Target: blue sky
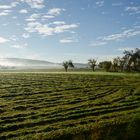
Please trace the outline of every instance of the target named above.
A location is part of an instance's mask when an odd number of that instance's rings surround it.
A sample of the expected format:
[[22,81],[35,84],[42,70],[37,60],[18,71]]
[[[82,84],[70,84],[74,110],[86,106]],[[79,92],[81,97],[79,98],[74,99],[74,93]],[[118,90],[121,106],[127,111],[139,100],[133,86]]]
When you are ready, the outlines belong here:
[[100,61],[105,60],[109,60],[114,57],[121,56],[124,50],[130,50],[136,48],[140,48],[140,0],[0,0],[0,57],[3,58],[7,57],[9,58],[13,57],[20,58],[25,58],[45,60],[55,62],[62,62],[70,59],[74,62],[81,62],[86,63],[89,58],[94,58]]

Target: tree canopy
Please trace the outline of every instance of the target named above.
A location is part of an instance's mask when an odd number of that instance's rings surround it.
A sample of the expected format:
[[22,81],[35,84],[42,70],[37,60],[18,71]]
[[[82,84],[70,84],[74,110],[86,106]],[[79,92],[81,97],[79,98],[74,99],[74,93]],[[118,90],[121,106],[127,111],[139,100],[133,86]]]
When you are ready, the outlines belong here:
[[94,59],[89,59],[88,62],[89,65],[92,69],[94,72],[96,64],[96,60]]
[[68,67],[70,67],[74,68],[74,64],[73,64],[72,60],[68,60],[70,61],[64,61],[63,64],[62,64],[66,72],[68,71]]

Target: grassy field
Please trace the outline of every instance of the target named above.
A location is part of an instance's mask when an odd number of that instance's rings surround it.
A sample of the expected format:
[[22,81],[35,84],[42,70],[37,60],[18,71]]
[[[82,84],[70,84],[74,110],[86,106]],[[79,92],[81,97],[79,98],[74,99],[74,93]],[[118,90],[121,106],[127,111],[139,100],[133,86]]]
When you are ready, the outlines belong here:
[[79,73],[75,72],[75,73],[6,73],[0,73],[0,140],[45,140],[49,139],[56,140],[100,140],[107,139],[105,140],[135,139],[140,139],[140,90],[140,75],[136,74],[100,73],[102,72],[91,73],[89,72],[85,73],[83,72]]

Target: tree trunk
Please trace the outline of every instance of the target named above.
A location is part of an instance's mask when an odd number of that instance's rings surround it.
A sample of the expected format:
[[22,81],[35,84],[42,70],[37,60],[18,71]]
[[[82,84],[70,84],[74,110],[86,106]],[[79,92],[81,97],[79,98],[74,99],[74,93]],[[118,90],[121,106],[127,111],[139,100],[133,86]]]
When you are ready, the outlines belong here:
[[95,71],[94,66],[92,67],[92,71]]

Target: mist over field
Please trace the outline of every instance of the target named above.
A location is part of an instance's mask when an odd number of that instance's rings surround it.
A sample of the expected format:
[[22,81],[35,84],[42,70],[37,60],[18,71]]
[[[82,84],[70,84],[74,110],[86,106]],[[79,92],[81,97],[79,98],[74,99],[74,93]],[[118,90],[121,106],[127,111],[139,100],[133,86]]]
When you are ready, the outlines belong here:
[[140,0],[46,0],[0,0],[0,140],[140,140]]

